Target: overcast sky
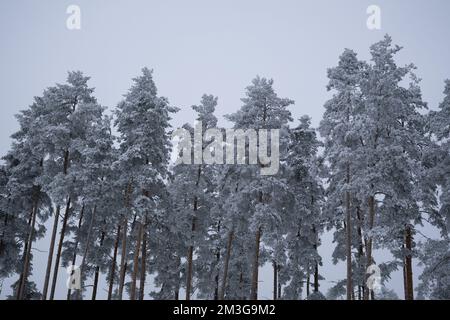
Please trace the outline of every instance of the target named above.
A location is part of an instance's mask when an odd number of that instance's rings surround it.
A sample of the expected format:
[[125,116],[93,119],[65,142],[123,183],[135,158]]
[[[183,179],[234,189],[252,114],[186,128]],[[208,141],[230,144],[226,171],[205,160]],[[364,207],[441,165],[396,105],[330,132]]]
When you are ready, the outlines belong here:
[[[68,70],[80,70],[92,77],[90,84],[96,88],[96,95],[102,105],[113,107],[131,85],[131,79],[140,73],[140,69],[145,66],[154,69],[154,77],[160,94],[168,97],[171,104],[182,109],[172,120],[176,127],[187,121],[193,123],[193,114],[189,107],[198,103],[203,93],[213,94],[219,97],[218,115],[231,113],[240,107],[245,88],[256,75],[273,78],[279,96],[291,98],[296,102],[291,111],[296,119],[305,114],[310,114],[316,127],[323,113],[323,104],[330,97],[326,90],[326,69],[335,65],[344,48],[354,49],[361,59],[367,59],[370,45],[389,33],[395,42],[405,48],[398,56],[399,64],[414,63],[418,66],[417,74],[422,78],[423,98],[433,110],[443,98],[443,80],[450,77],[449,0],[371,0],[314,1],[284,0],[188,0],[133,0],[41,0],[37,1],[1,0],[0,5],[0,147],[0,154],[4,155],[10,145],[9,137],[18,127],[13,115],[31,104],[34,96],[40,95],[44,88],[64,81]],[[68,30],[66,26],[66,9],[71,3],[81,7],[81,30]],[[366,8],[374,3],[381,8],[381,30],[373,31],[366,27]],[[344,269],[338,266],[322,270],[328,281],[344,278]],[[262,272],[261,296],[270,297],[270,272]],[[325,264],[329,265],[332,245],[326,236],[321,250],[325,257]],[[401,275],[397,274],[391,285],[401,295]],[[35,279],[41,289],[40,271],[46,268],[42,265],[35,265]],[[5,283],[1,296],[9,293]],[[46,250],[45,242],[40,242],[39,249]],[[325,280],[322,291],[330,285]],[[42,253],[42,261],[46,261],[46,254]],[[64,287],[64,280],[61,285],[61,297]],[[62,269],[61,278],[66,277]]]

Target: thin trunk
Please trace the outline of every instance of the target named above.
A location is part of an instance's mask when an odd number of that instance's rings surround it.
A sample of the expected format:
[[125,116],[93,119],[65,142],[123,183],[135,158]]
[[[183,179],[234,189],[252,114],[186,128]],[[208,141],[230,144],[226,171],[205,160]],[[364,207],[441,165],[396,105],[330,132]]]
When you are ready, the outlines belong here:
[[278,269],[277,264],[274,260],[273,263],[273,300],[277,300],[278,296]]
[[[123,233],[122,237],[121,258],[120,272],[119,283],[119,288],[118,299],[122,301],[127,265],[127,233],[128,223],[127,218],[125,215],[123,218]],[[125,205],[131,213],[131,201],[132,185],[132,181],[130,181],[125,192],[125,200],[124,198]]]
[[142,239],[143,228],[143,224],[142,222],[138,222],[139,226],[138,227],[138,237],[136,242],[136,246],[134,254],[133,263],[133,268],[131,278],[132,278],[131,285],[130,296],[130,300],[135,300],[136,296],[136,286],[137,276],[139,269],[139,260],[140,250]]
[[[358,245],[358,256],[359,266],[360,270],[363,270],[364,245],[363,241],[361,225],[363,224],[363,219],[361,214],[361,210],[358,206],[356,212],[357,213],[358,225],[357,231],[359,247]],[[364,292],[364,282],[358,284],[358,300],[362,300]]]
[[221,288],[219,294],[219,300],[223,300],[224,299],[227,282],[228,274],[229,263],[231,254],[231,250],[232,242],[234,236],[234,232],[233,230],[229,232],[228,236],[227,245],[227,249],[225,258],[225,262],[222,280]]
[[186,293],[185,298],[186,300],[190,300],[191,290],[192,269],[193,250],[193,247],[191,244],[188,249],[187,262],[188,262],[186,278]]
[[255,241],[255,249],[253,265],[252,270],[252,279],[251,288],[250,299],[253,300],[257,300],[258,296],[258,280],[259,262],[260,248],[261,228],[259,227],[256,232]]
[[122,245],[121,250],[121,265],[120,270],[119,289],[119,293],[118,299],[122,301],[125,278],[127,266],[127,235],[127,229],[128,223],[126,218],[124,218],[123,223]]
[[[352,300],[353,285],[352,282],[352,254],[351,250],[352,244],[352,235],[351,212],[351,203],[350,194],[347,190],[345,199],[346,207],[346,251],[347,279],[346,283],[347,295],[347,300]],[[347,166],[347,183],[351,182],[350,181],[350,170]]]
[[54,249],[56,237],[58,225],[60,212],[60,208],[59,204],[56,208],[53,226],[50,244],[46,270],[44,284],[43,290],[42,299],[45,300],[47,299],[47,295],[50,278],[53,256]]
[[144,300],[145,285],[146,277],[146,269],[147,249],[147,233],[145,229],[145,225],[144,224],[143,239],[142,247],[141,260],[141,266],[140,279],[139,296],[139,300]]
[[315,262],[314,275],[314,292],[319,292],[319,279],[318,262]]
[[[94,205],[94,207],[92,211],[92,214],[89,226],[88,233],[86,240],[86,245],[81,264],[80,269],[81,280],[82,278],[83,280],[84,271],[89,252],[90,245],[90,241],[92,234],[96,213],[96,205]],[[79,300],[82,298],[83,284],[79,291],[78,289],[77,296],[77,300]]]
[[181,264],[181,260],[179,256],[176,256],[177,264],[177,271],[178,269],[176,276],[177,280],[175,289],[174,290],[174,300],[179,300],[180,282],[180,278],[179,269]]
[[[77,254],[77,251],[79,242],[79,238],[77,235],[72,259],[72,266],[75,266]],[[78,230],[80,233],[83,218],[84,212],[84,204],[83,204],[81,209],[79,221],[78,226]],[[71,290],[69,287],[67,294],[67,300],[70,300],[71,296]],[[74,271],[72,268],[71,276],[72,274],[73,276]]]
[[[317,261],[315,261],[314,268],[314,292],[318,292],[319,290],[319,273],[318,268],[319,266]],[[314,224],[313,227],[313,232],[315,236],[314,250],[317,252],[318,248],[318,238],[316,228]],[[312,196],[312,200],[311,203],[313,206],[314,202],[314,198]]]
[[[402,271],[403,269],[403,275],[404,293],[404,299],[407,300],[408,300],[408,286],[406,272],[406,260],[407,259],[403,258],[403,266]],[[404,245],[402,245],[402,249],[404,250]]]
[[[99,271],[100,267],[97,265],[95,269],[94,281],[92,295],[91,300],[96,300],[97,291],[98,285],[99,275]],[[104,246],[103,245],[105,234],[105,232],[102,232],[100,242],[100,247]]]
[[246,300],[246,297],[244,296],[243,289],[243,274],[241,270],[239,278],[239,292],[241,295],[240,301],[241,300]]
[[61,230],[55,263],[53,274],[52,284],[50,294],[50,300],[53,300],[54,298],[55,293],[58,274],[61,255],[63,243],[65,235],[66,228],[69,215],[71,200],[70,196],[67,202]]
[[[51,269],[52,265],[53,255],[56,237],[59,219],[60,211],[60,207],[61,206],[57,205],[52,233],[50,245],[45,278],[43,292],[43,300],[47,300],[48,285],[49,287]],[[65,150],[63,160],[64,158],[63,167],[63,174],[66,175],[68,170],[69,164],[69,150]],[[54,299],[51,296],[50,300]],[[55,278],[55,274],[52,276]],[[52,280],[55,282],[55,279]],[[58,262],[59,265],[59,259]],[[70,202],[70,197],[69,200]]]
[[[373,264],[373,258],[372,251],[373,243],[372,236],[369,236],[367,241],[366,242],[366,269]],[[369,199],[368,203],[369,211],[369,230],[370,232],[373,228],[374,224],[375,208],[375,200],[373,196],[370,196]],[[371,290],[367,287],[367,282],[368,276],[367,273],[365,278],[366,280],[366,287],[364,293],[364,300],[369,300],[370,294],[371,294]]]
[[309,271],[307,275],[306,290],[306,296],[307,298],[310,294],[310,276]]
[[[214,281],[215,281],[214,296],[214,300],[219,300],[219,275],[220,271],[218,265],[219,267],[221,257],[220,248],[218,244],[216,247],[216,273]],[[217,227],[217,234],[220,235],[221,231],[221,221],[219,220]]]
[[25,259],[22,274],[22,278],[19,287],[19,300],[22,300],[24,298],[24,294],[26,289],[26,284],[28,277],[29,268],[31,257],[31,251],[34,235],[35,229],[35,225],[37,213],[37,205],[38,207],[37,201],[34,201],[34,203],[32,211],[32,219],[30,228],[27,241],[27,246],[25,254]]
[[191,243],[188,249],[187,262],[188,265],[186,279],[186,300],[190,300],[191,292],[192,281],[193,263],[193,235],[195,231],[196,227],[196,217],[195,215],[198,208],[198,199],[195,195],[194,200],[194,215],[192,219],[191,236]]
[[[279,301],[281,299],[282,291],[282,286],[280,281],[278,281],[278,297]],[[279,274],[280,274],[280,266],[278,269],[278,273]],[[278,279],[279,277],[279,275],[278,275]]]
[[109,283],[108,296],[107,300],[111,300],[112,296],[114,281],[116,265],[118,247],[120,239],[121,226],[119,223],[117,230],[117,234],[116,239],[114,245],[113,258],[110,271]]
[[[20,298],[20,290],[23,278],[24,272],[23,273],[24,269],[23,267],[21,273],[20,271],[20,276],[18,281],[18,285],[15,292],[16,298],[18,301]],[[26,240],[25,238],[24,247],[24,249],[22,259],[22,266],[25,264],[26,254],[28,251],[28,236]],[[27,224],[28,228],[30,228],[32,221],[34,209],[32,207]]]
[[405,275],[407,287],[406,296],[406,300],[414,300],[413,278],[412,261],[412,240],[413,242],[411,228],[409,225],[406,227],[405,234],[405,246],[406,250],[405,265],[405,269],[406,275]]

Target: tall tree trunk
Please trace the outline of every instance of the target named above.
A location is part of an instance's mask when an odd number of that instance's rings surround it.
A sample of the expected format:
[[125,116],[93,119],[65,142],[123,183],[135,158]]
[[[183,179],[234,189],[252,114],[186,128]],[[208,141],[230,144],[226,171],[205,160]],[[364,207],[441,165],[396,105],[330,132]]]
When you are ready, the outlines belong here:
[[131,285],[130,296],[130,300],[135,300],[136,296],[136,284],[137,276],[139,269],[139,260],[140,250],[142,239],[143,228],[143,224],[142,222],[138,222],[139,226],[138,227],[138,237],[136,242],[136,246],[134,254],[133,263],[133,268],[131,278],[132,278]]
[[[72,266],[75,266],[77,254],[77,251],[79,242],[79,238],[77,235],[72,259]],[[80,233],[83,218],[84,212],[84,204],[83,204],[80,212],[80,216],[78,226],[78,230]],[[69,287],[67,294],[67,300],[70,300],[71,298],[71,290]],[[75,274],[74,273],[74,270],[72,268],[71,275]]]
[[124,216],[123,223],[122,245],[121,250],[121,261],[120,272],[119,285],[118,300],[122,300],[123,295],[123,291],[124,285],[127,266],[127,232],[128,222],[126,218]]
[[179,300],[180,282],[180,275],[179,268],[180,270],[181,260],[180,258],[177,254],[176,256],[177,266],[177,270],[176,277],[177,281],[175,285],[174,292],[174,300]]
[[[216,271],[217,271],[214,279],[215,283],[214,294],[214,300],[219,300],[219,274],[220,272],[219,267],[221,256],[220,247],[218,244],[216,247]],[[220,235],[221,231],[221,221],[219,220],[217,227],[217,234]]]
[[[404,293],[404,299],[407,300],[408,300],[408,286],[406,272],[406,260],[407,259],[403,258],[403,265],[402,269],[403,273],[403,277]],[[404,245],[402,245],[402,249],[404,250]]]
[[224,269],[223,273],[222,282],[219,294],[219,300],[223,300],[224,299],[227,282],[229,265],[230,258],[231,254],[231,250],[232,242],[234,236],[234,232],[232,229],[228,234],[227,245],[227,249],[225,259]]
[[[123,292],[125,281],[127,265],[127,235],[128,223],[127,216],[123,216],[123,233],[122,237],[121,256],[120,272],[119,281],[119,285],[118,300],[122,300],[123,296]],[[133,188],[132,187],[132,179],[128,184],[125,193],[125,197],[124,201],[127,208],[130,213],[131,211],[131,196]]]
[[146,224],[145,222],[143,229],[144,227],[143,234],[141,260],[140,284],[139,291],[139,300],[144,300],[145,287],[146,275],[146,269],[147,249],[147,239]]
[[257,300],[258,296],[258,279],[259,263],[260,245],[260,241],[262,230],[261,232],[261,227],[259,227],[256,232],[255,241],[255,249],[253,265],[252,270],[252,279],[251,288],[250,299],[253,300]]
[[319,279],[318,262],[315,262],[314,275],[314,292],[319,292]]
[[306,285],[306,296],[307,298],[310,294],[310,274],[308,270]]
[[48,257],[43,290],[42,299],[45,300],[47,299],[47,295],[50,278],[54,249],[57,231],[59,219],[60,211],[60,207],[59,204],[56,208],[51,238]]
[[[366,242],[366,270],[367,272],[367,268],[373,264],[373,258],[372,251],[373,243],[372,236],[369,236],[367,241]],[[373,230],[374,225],[375,207],[375,200],[373,196],[370,196],[369,199],[368,203],[369,211],[369,231]],[[364,300],[369,300],[370,294],[371,294],[371,290],[367,287],[367,282],[368,276],[366,273],[366,285],[365,283],[366,288],[364,292]]]
[[[18,282],[18,283],[15,294],[17,300],[21,299],[20,298],[20,292],[21,284],[23,279],[24,273],[24,268],[22,267],[22,268],[22,272],[21,270],[20,275]],[[22,266],[25,265],[26,254],[28,251],[28,236],[25,240],[24,245],[24,249],[22,259]],[[27,224],[28,228],[32,227],[31,226],[33,215],[33,207],[32,209],[29,216]]]
[[[363,270],[364,265],[363,264],[364,250],[364,246],[362,232],[361,226],[363,223],[363,216],[362,218],[360,207],[356,207],[356,211],[358,222],[358,226],[357,230],[358,240],[359,245],[358,248],[358,258],[359,266],[360,270]],[[363,282],[358,284],[358,300],[362,300],[364,293],[365,286],[364,281],[365,276],[364,278],[363,276]]]
[[[347,300],[352,300],[353,287],[352,278],[352,235],[351,212],[351,204],[350,193],[348,190],[345,197],[346,209],[346,253],[347,279],[346,283],[347,295]],[[347,166],[347,183],[351,182],[350,181],[350,170]]]
[[[314,266],[314,292],[316,292],[316,294],[319,290],[319,270],[318,272],[319,265],[317,261],[315,261]],[[315,241],[313,246],[316,253],[318,250],[318,237],[315,225],[313,225],[313,232],[315,236]],[[312,204],[313,206],[314,202],[314,197],[312,197],[311,205]]]
[[[94,278],[93,288],[91,300],[96,300],[97,290],[98,287],[99,273],[100,268],[98,264],[95,269],[95,273]],[[105,234],[102,230],[100,242],[100,247],[104,246],[103,245]]]
[[58,274],[61,255],[63,243],[65,235],[66,228],[69,215],[71,200],[69,196],[66,206],[65,212],[61,229],[60,237],[57,252],[54,269],[52,283],[50,294],[50,300],[53,300],[54,298],[55,293]]
[[187,262],[186,288],[186,300],[190,300],[191,292],[192,281],[193,263],[193,237],[196,227],[196,212],[198,208],[198,199],[196,195],[194,198],[194,207],[193,205],[194,212],[194,216],[192,217],[191,238],[191,243],[188,249]]
[[113,257],[111,265],[109,280],[109,282],[108,295],[107,300],[111,300],[112,296],[114,282],[117,256],[118,247],[120,239],[121,226],[119,222],[118,226],[116,239],[114,244]]
[[[278,297],[279,301],[281,299],[282,291],[282,286],[280,281],[278,281]],[[280,275],[281,268],[282,267],[278,266],[278,279]]]
[[276,261],[273,261],[273,300],[277,300],[278,296],[278,269]]
[[[95,218],[97,209],[96,205],[94,205],[89,226],[88,233],[86,240],[86,245],[81,264],[80,269],[81,280],[82,278],[83,280],[84,271],[89,252],[90,246],[90,240],[92,235]],[[83,284],[82,282],[81,289],[77,291],[77,300],[79,300],[82,298]]]
[[19,300],[23,300],[26,289],[26,285],[28,277],[30,261],[31,259],[31,251],[34,235],[36,218],[37,214],[37,200],[35,200],[33,205],[32,214],[32,219],[30,229],[28,235],[27,243],[23,268],[22,274],[21,281],[19,285]]
[[405,244],[406,252],[405,263],[406,281],[407,287],[406,296],[406,300],[414,300],[413,276],[412,263],[412,240],[413,242],[412,235],[411,227],[409,224],[406,228],[405,233]]

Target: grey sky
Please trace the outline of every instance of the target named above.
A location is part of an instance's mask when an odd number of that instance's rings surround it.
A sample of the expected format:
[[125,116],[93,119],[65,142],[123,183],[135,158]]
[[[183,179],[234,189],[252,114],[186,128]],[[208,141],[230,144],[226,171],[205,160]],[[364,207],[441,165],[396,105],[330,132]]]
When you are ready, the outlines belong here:
[[[256,75],[273,78],[279,95],[297,101],[291,111],[296,119],[305,113],[311,116],[315,126],[320,122],[324,104],[329,95],[326,91],[326,69],[335,65],[344,48],[355,49],[361,59],[367,59],[370,45],[389,33],[396,43],[405,47],[398,56],[400,65],[413,62],[418,66],[417,74],[423,79],[422,86],[424,98],[434,110],[442,98],[443,80],[450,77],[450,60],[449,21],[450,0],[384,0],[302,1],[232,0],[148,1],[126,0],[43,0],[37,1],[12,0],[0,2],[0,105],[2,113],[0,120],[0,154],[4,154],[10,146],[9,135],[18,128],[13,115],[30,104],[34,95],[40,95],[43,89],[57,82],[64,82],[68,70],[81,70],[91,77],[91,83],[101,104],[111,107],[119,101],[143,66],[155,69],[154,76],[160,94],[168,97],[171,104],[182,108],[173,121],[174,127],[194,120],[189,106],[198,103],[203,92],[219,96],[218,116],[232,112],[240,107],[245,88]],[[371,4],[380,5],[382,17],[382,31],[369,31],[366,26],[366,8]],[[81,31],[71,31],[66,28],[66,7],[75,3],[81,7]],[[337,279],[344,277],[342,268],[323,270]],[[270,297],[270,279],[266,279],[267,287],[262,283],[263,296]],[[328,257],[331,252],[331,242],[322,249]],[[394,287],[401,289],[399,279]]]

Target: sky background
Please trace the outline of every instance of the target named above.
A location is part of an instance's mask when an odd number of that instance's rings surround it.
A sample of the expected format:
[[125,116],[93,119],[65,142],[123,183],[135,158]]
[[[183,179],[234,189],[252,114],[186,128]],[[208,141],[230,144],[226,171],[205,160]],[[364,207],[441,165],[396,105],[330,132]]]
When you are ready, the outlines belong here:
[[[326,69],[336,65],[340,55],[346,47],[355,50],[361,59],[369,59],[369,46],[389,32],[395,43],[404,47],[396,59],[400,65],[412,62],[417,65],[424,99],[435,110],[443,97],[444,79],[450,78],[449,0],[343,0],[339,1],[259,0],[177,0],[73,0],[69,1],[61,0],[1,0],[0,7],[0,154],[5,155],[11,142],[9,137],[18,127],[13,115],[31,104],[34,96],[41,95],[44,88],[64,82],[68,70],[80,70],[92,77],[90,82],[100,103],[111,108],[118,103],[131,85],[131,79],[138,75],[144,66],[154,69],[154,78],[160,94],[169,98],[171,104],[182,109],[173,119],[174,128],[186,122],[194,123],[194,115],[189,106],[198,104],[203,93],[214,94],[220,98],[216,113],[220,119],[219,125],[228,125],[220,116],[236,111],[241,105],[240,99],[253,78],[257,75],[274,79],[276,90],[280,97],[289,97],[297,103],[290,109],[295,119],[306,113],[311,116],[314,127],[318,125],[322,116],[324,102],[331,96],[326,90]],[[326,266],[320,270],[326,280],[321,282],[321,291],[325,292],[332,282],[344,278],[345,272],[344,265],[331,266],[332,236],[326,233],[320,250]],[[67,7],[76,3],[81,9],[81,30],[66,29]],[[381,30],[368,30],[366,8],[373,3],[381,8]],[[41,290],[47,253],[35,251],[35,279]],[[271,297],[271,270],[263,268],[260,286],[260,298]],[[395,273],[389,285],[402,297],[402,279],[400,273]],[[57,298],[65,296],[65,270],[61,269]],[[11,293],[9,287],[13,278],[4,281],[0,299]],[[35,244],[36,249],[46,251],[48,238]],[[385,253],[378,252],[379,260],[389,259]],[[425,227],[423,232],[433,237],[433,230]],[[101,289],[98,295],[101,299],[106,294]],[[416,284],[419,270],[416,265]]]

